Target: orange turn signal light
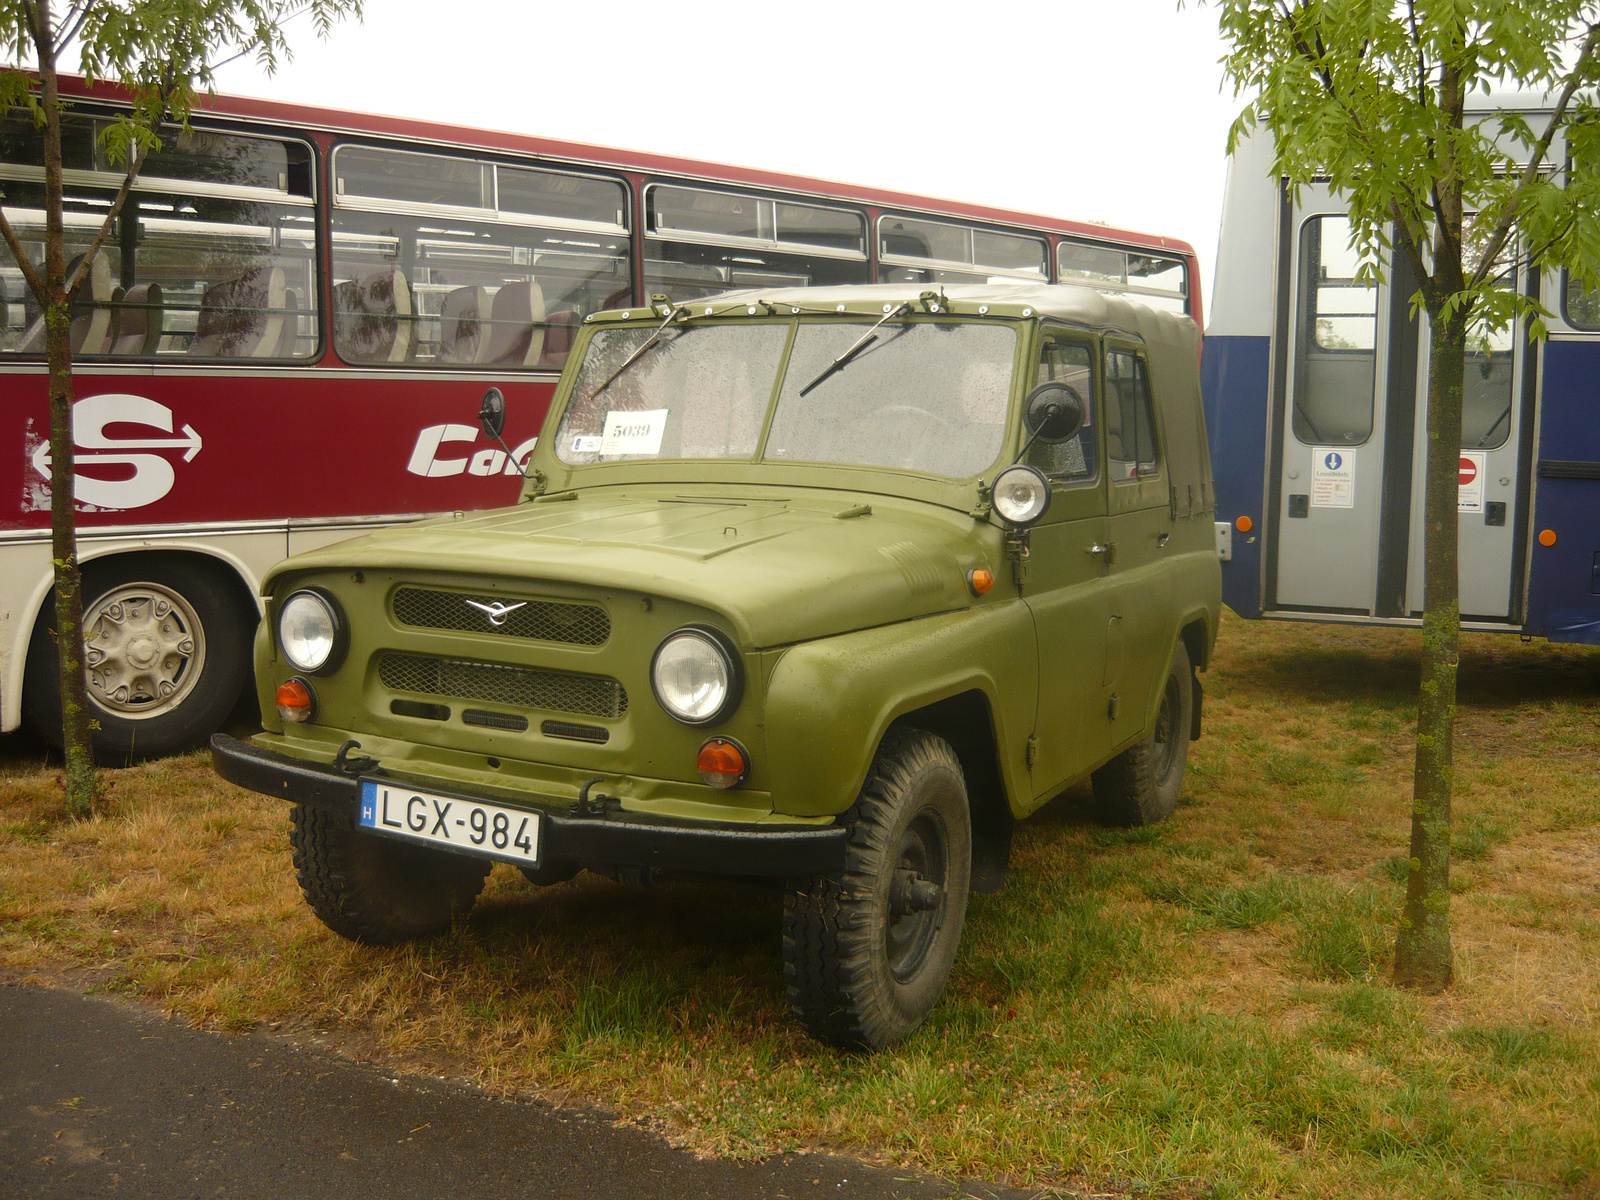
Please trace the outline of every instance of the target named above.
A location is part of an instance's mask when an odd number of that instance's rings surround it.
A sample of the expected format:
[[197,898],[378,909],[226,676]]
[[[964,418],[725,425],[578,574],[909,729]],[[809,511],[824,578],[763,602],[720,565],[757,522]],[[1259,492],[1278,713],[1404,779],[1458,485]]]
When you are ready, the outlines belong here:
[[1253,519],[1248,515],[1240,515],[1235,522],[1235,526],[1240,532],[1247,533],[1253,528]]
[[301,678],[291,678],[278,686],[276,693],[277,710],[281,719],[291,722],[303,722],[309,720],[314,710],[315,698],[308,683]]
[[1547,528],[1541,531],[1538,536],[1538,540],[1541,545],[1545,547],[1550,547],[1556,544],[1557,540],[1557,535],[1555,531]]
[[982,596],[992,589],[995,579],[993,572],[986,568],[978,568],[969,571],[967,579],[969,588],[973,595]]
[[724,789],[736,787],[748,777],[750,768],[748,755],[738,743],[726,738],[714,738],[705,742],[700,749],[697,758],[697,768],[704,782],[711,786]]

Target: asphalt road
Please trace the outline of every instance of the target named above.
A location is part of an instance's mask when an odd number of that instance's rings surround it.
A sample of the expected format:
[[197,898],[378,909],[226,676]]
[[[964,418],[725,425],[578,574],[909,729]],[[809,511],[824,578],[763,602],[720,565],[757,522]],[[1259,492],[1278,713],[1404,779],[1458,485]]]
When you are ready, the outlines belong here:
[[0,985],[0,1195],[9,1200],[82,1197],[225,1198],[439,1200],[443,1197],[638,1200],[838,1200],[946,1200],[958,1196],[1022,1198],[1027,1193],[959,1185],[876,1169],[846,1158],[817,1155],[785,1156],[751,1164],[696,1159],[638,1128],[615,1126],[601,1114],[496,1099],[462,1086],[411,1077],[391,1078],[372,1068],[274,1038],[201,1032],[136,1006],[61,990]]

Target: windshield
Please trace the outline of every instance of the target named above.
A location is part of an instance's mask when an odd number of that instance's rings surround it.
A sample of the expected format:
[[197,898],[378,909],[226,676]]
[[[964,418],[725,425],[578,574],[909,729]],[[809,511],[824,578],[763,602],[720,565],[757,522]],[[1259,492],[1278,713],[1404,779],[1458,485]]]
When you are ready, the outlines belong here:
[[[973,476],[995,462],[1003,440],[1017,339],[1014,327],[992,323],[915,321],[886,324],[872,341],[802,396],[807,387],[872,326],[861,322],[688,325],[666,331],[660,343],[598,394],[598,389],[654,332],[644,327],[600,331],[593,337],[557,433],[557,457],[569,465],[641,459],[724,459],[781,461],[899,468],[956,478]],[[795,337],[764,449],[758,446],[791,328]]]

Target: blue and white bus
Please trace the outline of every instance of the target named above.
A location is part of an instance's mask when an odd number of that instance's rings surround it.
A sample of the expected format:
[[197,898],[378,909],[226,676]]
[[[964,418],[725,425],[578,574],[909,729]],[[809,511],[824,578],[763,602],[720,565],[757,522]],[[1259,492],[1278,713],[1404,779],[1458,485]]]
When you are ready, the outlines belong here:
[[[1297,197],[1271,174],[1271,144],[1263,134],[1239,146],[1228,173],[1211,318],[1204,343],[1203,382],[1216,482],[1218,539],[1226,602],[1242,617],[1417,625],[1423,608],[1423,491],[1429,330],[1426,315],[1412,315],[1415,280],[1405,260],[1384,263],[1378,286],[1358,284],[1346,207],[1326,186],[1303,187]],[[1553,313],[1547,341],[1532,340],[1523,324],[1470,349],[1466,370],[1460,477],[1461,612],[1464,628],[1513,632],[1564,642],[1600,644],[1600,297],[1558,273],[1518,269],[1517,283]],[[1504,96],[1480,102],[1479,119],[1498,109],[1520,110],[1538,127],[1538,101]]]

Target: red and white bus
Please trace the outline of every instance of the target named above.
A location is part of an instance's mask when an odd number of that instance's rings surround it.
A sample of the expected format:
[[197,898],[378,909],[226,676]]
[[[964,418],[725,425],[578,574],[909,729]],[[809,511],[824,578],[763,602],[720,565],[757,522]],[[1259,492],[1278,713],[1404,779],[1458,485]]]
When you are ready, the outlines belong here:
[[[577,324],[591,312],[748,287],[887,281],[1083,281],[1201,317],[1197,262],[1189,245],[1167,238],[792,176],[523,136],[215,96],[151,156],[93,270],[73,320],[78,502],[90,687],[106,760],[194,745],[224,721],[247,681],[259,578],[282,557],[401,520],[515,502],[520,468],[473,421],[485,388],[500,387],[508,403],[505,442],[518,462],[531,451]],[[48,417],[41,317],[10,254],[0,246],[0,731],[27,721],[47,738],[59,727],[50,597]],[[121,178],[96,134],[117,112],[117,92],[75,84],[64,133],[67,259],[85,248]],[[43,147],[29,117],[0,113],[0,203],[35,261],[43,260]]]

